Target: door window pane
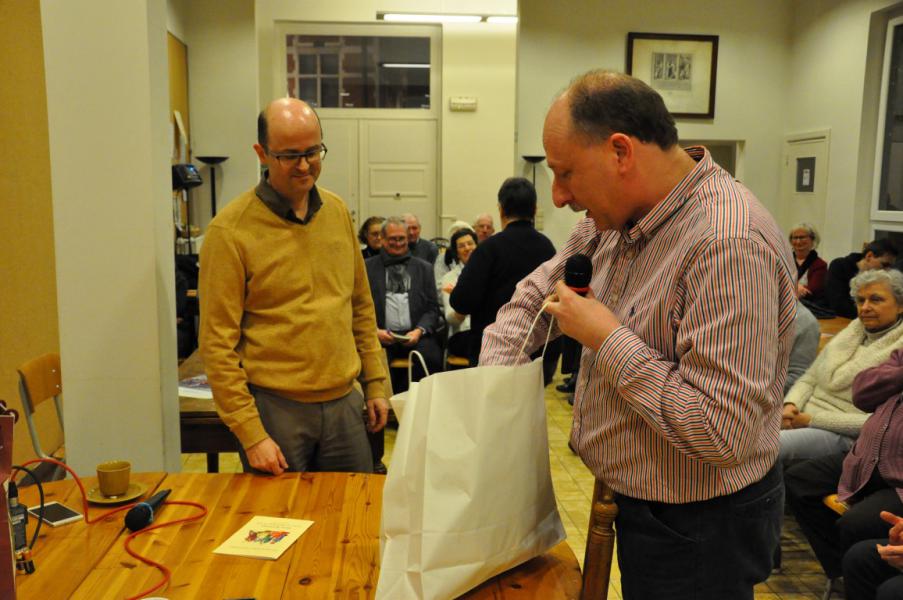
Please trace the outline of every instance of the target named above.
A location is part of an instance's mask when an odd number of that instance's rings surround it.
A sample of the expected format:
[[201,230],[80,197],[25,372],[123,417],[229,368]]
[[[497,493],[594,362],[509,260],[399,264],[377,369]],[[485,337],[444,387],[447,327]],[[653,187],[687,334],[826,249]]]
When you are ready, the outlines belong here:
[[291,54],[297,56],[297,74],[289,67],[286,73],[289,92],[315,106],[329,107],[362,108],[430,109],[430,37],[375,36],[286,35],[286,42]]

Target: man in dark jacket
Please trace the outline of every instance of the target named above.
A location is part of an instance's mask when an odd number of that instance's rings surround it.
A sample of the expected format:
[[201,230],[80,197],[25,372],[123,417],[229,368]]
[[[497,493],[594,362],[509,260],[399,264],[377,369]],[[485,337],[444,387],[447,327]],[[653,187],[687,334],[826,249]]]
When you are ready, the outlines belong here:
[[[379,254],[366,260],[366,268],[375,309],[379,340],[386,350],[389,359],[406,356],[415,349],[422,354],[431,373],[441,369],[441,349],[434,334],[440,325],[440,311],[432,264],[410,255],[407,230],[404,220],[398,217],[390,217],[382,225],[383,246]],[[422,370],[415,361],[415,374]]]
[[438,256],[438,247],[432,241],[421,238],[421,225],[418,217],[411,213],[405,213],[402,217],[406,226],[408,237],[408,251],[414,256],[434,265]]
[[853,319],[857,318],[857,310],[850,293],[850,280],[860,272],[878,268],[885,269],[892,266],[897,256],[897,251],[893,244],[887,239],[880,239],[869,243],[865,248],[863,253],[852,253],[846,256],[835,259],[830,263],[825,291],[825,297],[829,307],[839,316]]
[[[550,240],[534,228],[533,221],[536,210],[536,192],[530,181],[524,178],[508,178],[498,191],[498,202],[502,231],[488,238],[478,246],[471,256],[450,296],[450,304],[457,312],[471,315],[471,344],[468,358],[473,366],[478,363],[481,345],[483,330],[495,321],[497,311],[510,300],[518,282],[555,254],[555,249]],[[557,354],[553,350],[554,357],[557,363]]]

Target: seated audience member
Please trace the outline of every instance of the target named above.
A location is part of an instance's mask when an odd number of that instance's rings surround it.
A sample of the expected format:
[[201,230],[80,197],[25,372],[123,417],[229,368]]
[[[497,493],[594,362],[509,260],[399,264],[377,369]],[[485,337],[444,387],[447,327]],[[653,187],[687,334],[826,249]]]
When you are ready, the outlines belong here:
[[358,238],[364,246],[362,252],[365,259],[378,255],[382,245],[382,239],[381,226],[385,219],[379,216],[372,216],[365,220],[358,233]]
[[[523,177],[505,179],[498,193],[498,202],[502,231],[480,243],[463,270],[450,297],[450,304],[457,312],[471,316],[471,336],[468,357],[472,366],[478,365],[483,329],[495,321],[497,311],[510,300],[518,282],[555,254],[555,250],[550,240],[534,228],[533,221],[536,210],[536,192],[531,182]],[[560,349],[545,354],[550,362],[554,356],[555,364],[551,364],[551,372],[546,372],[546,384],[550,381],[556,367]]]
[[407,228],[408,242],[408,247],[412,256],[419,258],[427,262],[431,265],[435,264],[438,254],[438,248],[435,244],[428,240],[421,238],[421,225],[418,217],[411,213],[407,213],[402,216]]
[[[865,421],[860,434],[848,454],[837,452],[790,466],[785,473],[787,501],[828,577],[834,578],[841,575],[841,564],[845,551],[858,541],[883,537],[887,529],[878,514],[883,510],[903,515],[903,397],[903,349],[896,349],[885,362],[857,374],[852,386],[852,398],[857,408],[873,414]],[[823,497],[836,492],[839,500],[850,504],[849,510],[841,516],[823,504]]]
[[468,227],[457,230],[451,237],[449,247],[445,254],[445,260],[451,264],[449,272],[444,275],[440,283],[441,296],[443,304],[445,318],[448,325],[448,354],[465,357],[469,355],[470,317],[457,312],[450,306],[449,299],[451,292],[454,288],[463,269],[478,244],[477,234]]
[[889,240],[874,240],[866,246],[863,253],[852,253],[846,256],[835,259],[830,263],[825,289],[825,299],[827,306],[833,310],[837,315],[852,319],[856,317],[856,308],[851,298],[850,291],[850,282],[857,273],[875,269],[886,269],[893,264],[897,256],[897,250]]
[[[431,374],[441,368],[441,349],[434,335],[440,323],[438,299],[431,264],[411,255],[408,249],[407,229],[403,219],[391,216],[383,223],[382,230],[384,244],[378,256],[366,260],[366,268],[375,309],[379,340],[386,350],[389,360],[407,356],[413,350],[419,351],[424,357],[428,369]],[[421,365],[414,361],[414,380],[423,376]]]
[[477,233],[478,241],[481,243],[487,239],[495,233],[493,217],[488,213],[483,213],[476,218],[473,224],[473,230]]
[[859,541],[844,554],[842,567],[846,600],[898,600],[903,598],[903,518],[889,512],[881,512],[881,518],[892,525],[887,538]]
[[823,295],[827,273],[827,263],[817,255],[816,249],[820,239],[818,233],[813,226],[807,223],[801,223],[790,229],[789,238],[792,247],[797,268],[797,294],[799,298],[805,298],[816,303],[820,302]]
[[785,462],[796,459],[813,458],[849,450],[867,416],[854,406],[852,399],[852,380],[861,372],[886,360],[895,349],[903,346],[903,327],[900,323],[900,316],[903,312],[903,274],[895,270],[871,270],[858,274],[851,282],[852,293],[860,316],[831,339],[812,364],[786,395],[780,437],[780,459]]
[[817,355],[821,332],[817,319],[801,302],[797,302],[797,310],[795,322],[796,330],[790,356],[784,388],[785,396],[795,383],[813,363]]
[[[441,297],[441,282],[443,278],[452,268],[452,262],[447,251],[440,248],[440,253],[435,262],[434,267],[434,277],[437,283],[437,289]],[[456,232],[462,229],[471,229],[471,225],[458,219],[449,226],[448,235],[449,240],[453,237]]]

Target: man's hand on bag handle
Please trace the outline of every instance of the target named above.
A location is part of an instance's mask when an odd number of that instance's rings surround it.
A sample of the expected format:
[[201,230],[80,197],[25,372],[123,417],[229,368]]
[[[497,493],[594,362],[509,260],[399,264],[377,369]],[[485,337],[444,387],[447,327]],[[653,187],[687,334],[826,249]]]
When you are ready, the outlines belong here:
[[555,317],[562,332],[568,336],[578,341],[584,346],[598,350],[609,334],[621,325],[617,317],[603,304],[592,297],[587,298],[579,295],[570,289],[562,280],[556,284],[555,292],[546,302],[545,311]]
[[257,470],[268,472],[274,475],[281,475],[288,467],[287,462],[280,448],[272,438],[268,437],[246,449],[246,454],[250,465]]

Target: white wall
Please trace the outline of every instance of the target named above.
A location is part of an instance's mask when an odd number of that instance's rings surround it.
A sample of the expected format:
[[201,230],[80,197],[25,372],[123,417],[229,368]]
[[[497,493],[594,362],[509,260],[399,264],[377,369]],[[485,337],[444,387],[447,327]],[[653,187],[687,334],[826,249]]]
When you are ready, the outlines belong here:
[[[515,14],[515,0],[454,1],[450,0],[409,1],[405,0],[335,0],[328,3],[300,0],[170,0],[170,22],[185,29],[181,38],[188,46],[190,105],[193,155],[227,155],[231,157],[217,173],[217,198],[220,206],[256,183],[258,170],[251,147],[256,138],[255,117],[260,108],[273,98],[273,66],[276,56],[275,22],[282,21],[354,23],[376,23],[376,11],[401,10],[490,14]],[[469,221],[479,212],[494,211],[496,190],[502,179],[512,174],[515,35],[513,26],[481,24],[472,26],[446,27],[443,33],[443,117],[455,122],[454,130],[444,127],[441,140],[440,191],[441,211]],[[447,93],[477,95],[480,105],[476,114],[451,114],[447,108]],[[207,183],[192,192],[193,209],[204,227],[209,220],[209,189]],[[207,179],[208,171],[204,167],[201,174]]]
[[168,85],[166,66],[166,6],[161,0],[123,3],[117,0],[65,3],[41,2],[46,81],[57,272],[60,350],[63,368],[67,461],[81,474],[90,474],[99,461],[121,458],[131,460],[138,471],[179,470],[180,458],[176,364],[173,245],[167,117]]
[[[515,89],[516,25],[471,24],[447,25],[443,27],[442,152],[442,180],[441,189],[443,225],[439,235],[447,236],[447,227],[457,219],[471,223],[479,213],[492,213],[498,230],[497,191],[502,181],[512,175],[515,118],[514,103]],[[477,112],[450,112],[449,99],[454,96],[469,96],[477,98]]]
[[256,185],[258,178],[258,162],[252,147],[256,140],[257,93],[257,66],[253,0],[180,0],[181,9],[184,13],[185,37],[180,38],[188,46],[190,129],[193,161],[199,168],[205,184],[191,191],[192,222],[206,226],[210,219],[211,209],[210,170],[195,157],[201,156],[229,156],[228,160],[216,167],[216,190],[217,204],[220,208],[237,195]]
[[[711,120],[680,119],[677,124],[682,139],[737,140],[745,143],[741,178],[774,213],[777,206],[780,178],[779,160],[787,93],[791,3],[780,0],[747,1],[699,0],[691,5],[664,0],[647,0],[639,11],[634,0],[612,0],[602,3],[592,0],[568,1],[568,10],[543,0],[521,0],[518,47],[517,122],[517,155],[544,154],[541,143],[542,122],[549,104],[574,76],[594,68],[624,71],[626,63],[626,41],[628,32],[658,32],[719,35],[715,118]],[[544,164],[537,171],[537,185],[545,232],[559,246],[566,238],[577,217],[568,211],[554,209],[550,195],[551,173]]]
[[[821,255],[832,258],[857,250],[870,238],[869,219],[876,134],[876,120],[885,30],[887,18],[877,14],[890,6],[902,7],[903,3],[884,0],[799,0],[794,11],[792,38],[788,62],[791,70],[787,103],[787,134],[830,128],[831,141],[825,215],[830,215],[822,232]],[[793,224],[782,223],[785,228]]]

